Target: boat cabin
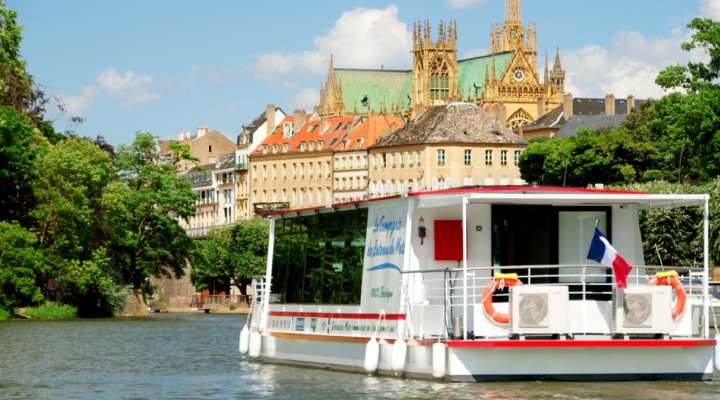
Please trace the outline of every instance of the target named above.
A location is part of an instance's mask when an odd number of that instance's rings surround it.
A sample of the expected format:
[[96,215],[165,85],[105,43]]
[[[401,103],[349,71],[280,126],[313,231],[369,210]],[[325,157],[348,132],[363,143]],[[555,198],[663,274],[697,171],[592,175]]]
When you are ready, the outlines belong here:
[[[709,338],[708,301],[707,195],[658,195],[629,191],[520,186],[467,188],[418,193],[322,208],[276,212],[270,215],[270,242],[266,275],[255,283],[260,288],[269,288],[258,299],[261,311],[253,316],[265,331],[334,336],[404,338],[419,340],[487,340],[532,338],[565,339],[579,336],[608,338],[627,337]],[[659,207],[705,207],[705,258],[696,266],[647,266],[643,254],[643,242],[638,222],[641,210]],[[632,268],[626,289],[618,289],[611,266],[588,260],[588,252],[597,227]],[[682,299],[682,311],[676,308]]]

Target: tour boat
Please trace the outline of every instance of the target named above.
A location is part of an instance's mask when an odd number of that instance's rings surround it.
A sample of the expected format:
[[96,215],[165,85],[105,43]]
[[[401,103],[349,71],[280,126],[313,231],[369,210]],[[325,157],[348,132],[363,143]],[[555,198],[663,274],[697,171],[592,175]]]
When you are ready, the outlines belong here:
[[[710,331],[708,261],[708,196],[704,194],[651,194],[631,191],[530,186],[459,188],[416,193],[310,209],[270,212],[266,274],[254,280],[252,311],[240,335],[239,351],[251,358],[266,362],[395,376],[464,381],[543,380],[709,380],[720,363],[720,352]],[[645,265],[642,240],[639,222],[644,209],[698,207],[704,211],[702,264],[665,267]],[[607,258],[622,256],[633,268],[620,285]],[[591,242],[601,237],[604,244],[603,264],[588,260]]]

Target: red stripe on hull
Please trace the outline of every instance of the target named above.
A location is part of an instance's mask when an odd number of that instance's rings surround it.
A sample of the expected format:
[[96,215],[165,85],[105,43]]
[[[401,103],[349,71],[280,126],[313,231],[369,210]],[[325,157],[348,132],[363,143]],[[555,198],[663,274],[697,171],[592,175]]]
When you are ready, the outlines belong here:
[[[316,312],[306,312],[284,311],[270,311],[269,315],[277,317],[297,317],[320,318],[352,319],[373,319],[377,320],[380,319],[380,314],[366,313],[338,313]],[[405,320],[405,314],[384,314],[382,317],[383,320]]]
[[607,348],[614,347],[690,347],[713,346],[717,343],[714,339],[677,339],[671,340],[639,339],[621,340],[609,339],[607,340],[491,340],[469,341],[454,341],[450,340],[445,342],[448,347],[461,348],[538,348],[542,347],[561,348],[582,348],[593,347],[591,348],[603,347]]

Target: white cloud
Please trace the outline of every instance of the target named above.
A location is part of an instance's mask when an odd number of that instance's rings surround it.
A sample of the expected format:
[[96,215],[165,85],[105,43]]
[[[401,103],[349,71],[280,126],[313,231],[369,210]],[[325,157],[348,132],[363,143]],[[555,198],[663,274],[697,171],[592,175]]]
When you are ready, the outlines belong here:
[[702,0],[701,5],[701,16],[712,19],[717,21],[720,20],[720,0]]
[[335,65],[362,68],[407,68],[410,63],[411,34],[406,24],[398,19],[398,8],[392,5],[382,9],[357,8],[343,13],[336,21],[334,26],[325,35],[314,38],[313,49],[295,52],[268,52],[258,56],[252,68],[256,75],[264,79],[272,80],[293,75],[300,75],[308,72],[318,75],[323,74],[327,67],[329,54],[333,54],[335,58]]
[[151,89],[155,79],[149,75],[140,75],[131,70],[126,71],[123,73],[118,73],[113,67],[100,73],[97,78],[100,87],[115,97],[124,98],[127,104],[133,105],[153,101],[159,99],[159,95]]
[[657,74],[668,65],[683,64],[690,60],[702,60],[705,56],[699,52],[685,52],[680,48],[680,44],[690,39],[687,31],[674,30],[667,37],[647,37],[636,31],[619,32],[608,48],[597,45],[590,45],[577,49],[563,51],[561,55],[564,67],[568,74],[566,85],[566,90],[577,96],[601,97],[610,93],[618,97],[622,97],[632,94],[640,98],[658,98],[664,94],[663,90],[654,83]]
[[82,87],[79,94],[70,96],[61,94],[57,96],[60,100],[60,102],[65,111],[72,116],[80,116],[84,115],[98,94],[97,88],[93,85],[87,85]]
[[300,108],[304,109],[307,111],[313,111],[314,107],[318,105],[319,101],[319,93],[317,89],[304,89],[295,95],[292,102],[293,109]]
[[486,2],[486,0],[448,0],[448,3],[451,8],[459,9],[463,9],[471,7],[477,5],[484,5]]

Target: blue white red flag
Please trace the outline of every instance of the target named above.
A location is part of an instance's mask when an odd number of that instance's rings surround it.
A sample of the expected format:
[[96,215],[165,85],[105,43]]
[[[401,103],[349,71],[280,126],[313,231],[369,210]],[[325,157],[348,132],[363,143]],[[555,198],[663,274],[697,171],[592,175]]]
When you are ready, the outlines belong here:
[[632,267],[615,249],[609,242],[603,233],[596,227],[587,258],[595,261],[601,264],[612,267],[617,286],[620,288],[627,288],[627,279]]

